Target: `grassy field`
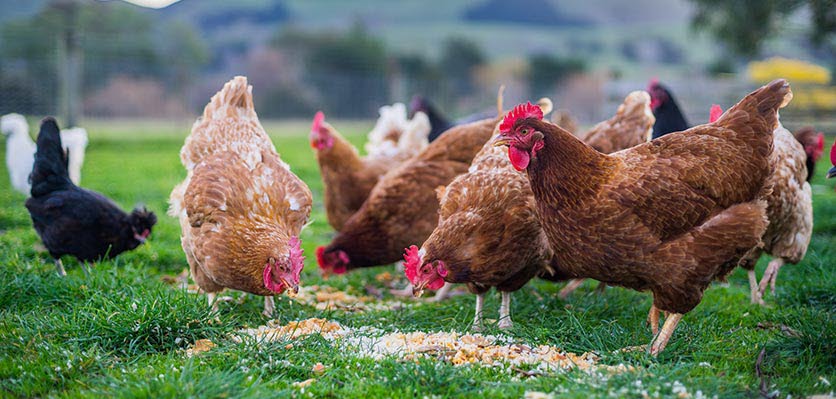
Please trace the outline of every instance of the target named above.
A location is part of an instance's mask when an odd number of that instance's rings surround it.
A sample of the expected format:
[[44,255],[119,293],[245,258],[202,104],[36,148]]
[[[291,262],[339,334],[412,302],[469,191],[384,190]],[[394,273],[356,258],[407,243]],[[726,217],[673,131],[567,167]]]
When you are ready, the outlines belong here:
[[[211,313],[204,297],[163,283],[162,276],[179,274],[187,265],[179,244],[179,227],[174,219],[164,215],[170,190],[185,174],[177,155],[188,127],[92,123],[82,185],[109,195],[126,208],[142,201],[159,214],[159,222],[148,244],[115,260],[98,263],[87,279],[75,259],[63,259],[69,276],[59,279],[48,255],[42,251],[23,204],[24,197],[11,190],[3,161],[0,175],[0,397],[373,397],[521,397],[527,392],[554,392],[556,397],[755,397],[763,394],[796,397],[831,393],[836,382],[836,193],[823,176],[829,166],[823,159],[814,180],[815,234],[805,261],[782,269],[776,296],[767,296],[767,308],[749,304],[746,274],[738,269],[725,284],[716,284],[707,291],[702,304],[685,316],[665,352],[655,359],[642,352],[614,352],[620,348],[648,343],[651,338],[645,319],[651,300],[648,294],[615,288],[598,295],[589,281],[567,302],[556,297],[561,286],[536,280],[514,295],[512,306],[515,327],[507,333],[514,341],[530,345],[549,344],[577,353],[596,351],[602,364],[632,366],[632,370],[616,373],[555,370],[531,377],[505,368],[453,365],[437,359],[406,360],[395,358],[373,359],[353,354],[314,334],[290,343],[240,344],[231,338],[238,329],[265,324],[260,298],[250,297],[242,303],[221,303],[219,314]],[[319,309],[277,297],[279,323],[319,316],[352,327],[373,326],[385,331],[468,331],[473,317],[473,296],[462,294],[442,303],[419,303],[398,311],[349,312]],[[306,123],[267,125],[278,151],[314,192],[313,222],[301,236],[308,257],[301,284],[327,284],[362,295],[365,284],[379,285],[374,275],[393,267],[384,267],[321,281],[312,253],[316,246],[326,243],[333,233],[325,222],[318,169],[306,141]],[[191,358],[184,350],[205,337],[218,346]],[[486,318],[495,318],[500,300],[492,293],[486,303]],[[359,144],[367,124],[353,123],[348,130],[351,139]],[[303,389],[293,384],[312,378],[316,381]],[[311,369],[319,362],[326,367],[321,375]],[[759,374],[755,363],[763,351]],[[766,263],[764,259],[757,268],[760,276]],[[488,333],[499,333],[489,324]]]

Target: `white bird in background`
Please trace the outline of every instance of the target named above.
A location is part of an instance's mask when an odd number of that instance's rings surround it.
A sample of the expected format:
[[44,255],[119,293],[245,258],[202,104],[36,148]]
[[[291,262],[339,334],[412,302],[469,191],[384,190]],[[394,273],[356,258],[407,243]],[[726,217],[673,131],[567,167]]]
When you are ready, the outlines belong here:
[[[0,118],[0,130],[4,136],[7,136],[6,143],[6,162],[12,186],[18,191],[28,196],[30,195],[30,189],[29,176],[32,170],[36,145],[29,135],[29,128],[26,119],[20,114],[13,113],[5,115]],[[81,177],[81,169],[84,161],[85,151],[88,141],[88,136],[86,130],[82,128],[72,128],[61,131],[62,147],[69,157],[68,163],[70,177],[74,184],[79,185]]]

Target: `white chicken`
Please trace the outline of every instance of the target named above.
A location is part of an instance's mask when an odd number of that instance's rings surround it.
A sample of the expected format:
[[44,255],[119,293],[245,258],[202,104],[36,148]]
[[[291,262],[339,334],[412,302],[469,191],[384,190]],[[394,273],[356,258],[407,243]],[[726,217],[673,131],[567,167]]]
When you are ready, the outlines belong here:
[[390,106],[382,106],[379,110],[379,117],[374,127],[368,134],[368,141],[365,146],[366,151],[369,157],[390,157],[406,153],[414,155],[429,144],[428,138],[431,128],[429,119],[425,113],[417,112],[412,119],[408,119],[406,106],[402,103],[395,103]]
[[[12,187],[25,195],[30,196],[30,189],[29,176],[32,170],[36,145],[29,135],[29,128],[26,120],[21,114],[11,113],[0,118],[0,130],[6,137],[6,162]],[[88,143],[88,136],[85,129],[77,127],[60,131],[62,146],[68,156],[70,177],[74,184],[79,185],[81,177],[81,169],[83,165],[86,147]]]

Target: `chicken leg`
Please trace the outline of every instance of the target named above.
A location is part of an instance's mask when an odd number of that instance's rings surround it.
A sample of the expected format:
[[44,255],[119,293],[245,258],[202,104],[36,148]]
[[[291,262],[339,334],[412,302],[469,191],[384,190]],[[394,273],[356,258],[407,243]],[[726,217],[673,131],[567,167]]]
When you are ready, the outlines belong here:
[[651,330],[654,337],[658,334],[659,326],[659,316],[660,310],[653,305],[652,304],[649,312],[647,321],[650,325]]
[[471,329],[475,332],[480,332],[482,329],[482,320],[484,297],[485,293],[479,293],[476,297],[476,304],[475,315],[473,325]]
[[579,287],[580,287],[585,280],[586,279],[581,278],[577,279],[573,279],[568,282],[566,286],[561,289],[558,294],[559,298],[564,300],[570,295]]
[[[762,298],[760,293],[759,286],[755,271],[754,269],[748,271],[748,276],[750,287],[751,304],[757,304],[764,305],[764,302]],[[768,276],[765,274],[764,279]]]
[[217,298],[217,294],[213,293],[207,293],[207,299],[208,303],[211,307],[211,311],[216,314],[219,310]]
[[60,277],[65,277],[66,273],[61,260],[59,259],[55,259],[55,261],[54,261],[57,272]]
[[680,313],[672,313],[666,317],[665,322],[661,330],[654,338],[651,342],[650,350],[650,354],[655,357],[656,356],[663,351],[682,317],[684,315]]
[[275,311],[275,307],[274,298],[272,295],[269,295],[264,297],[264,311],[261,313],[267,316],[265,317],[272,318]]
[[510,307],[511,293],[502,291],[501,294],[501,304],[499,312],[499,318],[498,327],[501,329],[510,329],[513,325],[510,314]]
[[[775,287],[777,276],[779,269],[783,266],[785,262],[783,258],[775,258],[770,261],[758,286],[758,291],[760,298],[765,294],[767,285],[769,285],[772,294],[774,295],[775,291]],[[761,305],[764,302],[761,300]]]

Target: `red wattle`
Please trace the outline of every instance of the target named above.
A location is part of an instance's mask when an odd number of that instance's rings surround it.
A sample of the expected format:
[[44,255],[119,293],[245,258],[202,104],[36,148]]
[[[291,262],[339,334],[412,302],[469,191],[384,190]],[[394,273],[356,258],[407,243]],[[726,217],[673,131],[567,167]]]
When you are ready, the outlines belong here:
[[442,278],[437,278],[428,284],[427,287],[428,288],[432,290],[437,290],[443,287],[445,282]]
[[517,171],[521,171],[527,168],[530,161],[530,157],[529,153],[516,147],[512,145],[509,148],[509,157],[512,165]]

